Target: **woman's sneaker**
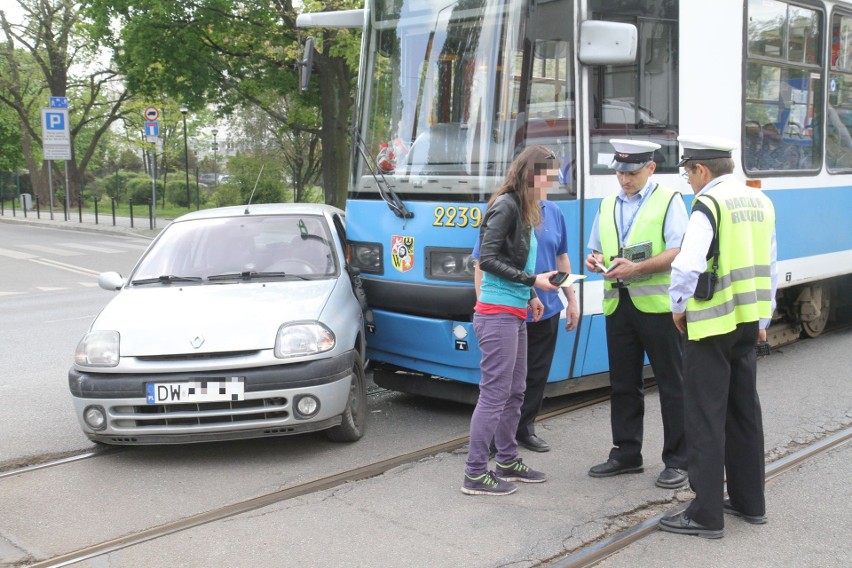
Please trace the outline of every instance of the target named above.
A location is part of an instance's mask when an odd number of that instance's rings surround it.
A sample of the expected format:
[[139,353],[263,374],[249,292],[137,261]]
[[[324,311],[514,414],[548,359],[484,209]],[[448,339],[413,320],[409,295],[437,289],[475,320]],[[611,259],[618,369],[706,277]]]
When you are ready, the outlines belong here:
[[532,469],[522,462],[522,458],[518,458],[509,464],[502,464],[497,461],[496,470],[496,476],[503,481],[515,481],[527,483],[540,483],[547,480],[547,475],[541,472]]
[[495,495],[499,496],[512,494],[518,489],[513,483],[499,479],[492,470],[477,476],[471,476],[465,473],[463,484],[461,488],[462,492],[469,495]]

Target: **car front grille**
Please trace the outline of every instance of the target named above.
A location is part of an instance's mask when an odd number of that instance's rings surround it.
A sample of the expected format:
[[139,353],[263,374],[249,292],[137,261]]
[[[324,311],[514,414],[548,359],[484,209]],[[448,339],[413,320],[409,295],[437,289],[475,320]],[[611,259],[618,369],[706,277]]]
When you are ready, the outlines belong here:
[[261,421],[281,421],[287,419],[290,415],[288,408],[289,400],[282,397],[235,401],[152,405],[118,406],[111,408],[110,421],[114,428],[127,429],[142,429],[150,427],[207,425],[224,425],[242,422]]
[[214,359],[236,358],[256,356],[261,351],[255,350],[248,350],[244,351],[219,352],[211,353],[193,353],[147,356],[138,356],[134,358],[140,361],[160,362],[177,361],[194,361]]

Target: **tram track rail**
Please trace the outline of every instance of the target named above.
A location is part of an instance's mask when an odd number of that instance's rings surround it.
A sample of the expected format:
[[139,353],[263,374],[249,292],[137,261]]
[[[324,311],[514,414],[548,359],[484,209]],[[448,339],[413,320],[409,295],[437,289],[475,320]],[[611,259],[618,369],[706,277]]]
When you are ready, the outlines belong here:
[[[29,561],[24,565],[38,568],[68,566],[148,542],[206,524],[230,518],[295,498],[332,489],[345,484],[379,476],[397,467],[443,453],[458,450],[468,443],[470,437],[464,436],[352,469],[200,513],[39,561]],[[657,523],[662,516],[680,510],[681,506],[641,522],[633,527],[561,557],[549,559],[541,565],[564,567],[591,566],[657,530]],[[767,480],[773,479],[818,454],[848,442],[852,437],[852,427],[822,441],[780,458],[767,466]],[[71,464],[83,460],[104,457],[132,449],[120,446],[96,449],[0,472],[0,479],[32,473],[43,469]],[[546,420],[607,401],[610,397],[598,390],[574,394],[570,403],[540,414],[539,419]],[[371,387],[367,394],[371,397],[392,392],[380,387]],[[849,323],[826,330],[825,335],[850,328]],[[645,386],[652,389],[656,384],[649,380]]]
[[[581,548],[559,558],[552,558],[539,565],[551,568],[586,568],[594,566],[638,541],[649,536],[658,530],[658,523],[662,517],[679,513],[687,507],[689,503],[683,503],[671,509],[647,519],[640,523],[593,544]],[[765,472],[766,483],[784,474],[793,470],[802,464],[825,452],[838,448],[852,440],[852,427],[848,427],[778,459],[766,465]]]
[[[464,436],[332,475],[217,508],[83,548],[47,559],[25,564],[30,568],[58,568],[109,554],[127,548],[145,543],[209,523],[226,519],[302,496],[332,489],[342,485],[379,476],[397,467],[440,454],[457,450],[469,442],[469,436]],[[587,393],[577,397],[570,403],[541,414],[539,419],[544,420],[583,409],[609,400],[609,395]]]
[[[44,456],[33,458],[30,463],[26,463],[22,465],[14,465],[5,470],[0,467],[0,480],[11,477],[34,472],[50,468],[78,462],[83,460],[107,456],[131,449],[133,446],[111,446],[99,445],[92,449],[78,452],[67,452],[55,458],[56,454],[49,456]],[[371,397],[391,392],[386,389],[378,387],[368,389],[367,396]]]

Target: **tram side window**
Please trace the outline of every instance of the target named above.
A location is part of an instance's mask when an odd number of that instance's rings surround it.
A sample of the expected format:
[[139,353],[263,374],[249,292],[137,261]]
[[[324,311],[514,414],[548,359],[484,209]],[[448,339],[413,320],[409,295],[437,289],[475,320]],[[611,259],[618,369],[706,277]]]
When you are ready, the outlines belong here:
[[824,37],[823,14],[816,10],[776,0],[748,0],[748,49],[746,72],[742,157],[744,168],[751,172],[818,171],[822,157],[822,151],[819,134],[821,130],[823,81],[822,69]]
[[852,168],[852,15],[836,14],[832,18],[831,30],[832,46],[829,84],[828,105],[826,112],[826,136],[825,140],[826,164],[829,172],[848,171]]
[[591,144],[591,173],[596,174],[612,173],[609,167],[614,151],[608,141],[612,138],[627,138],[656,142],[662,147],[655,157],[658,172],[676,172],[679,153],[677,138],[678,132],[678,30],[677,21],[679,8],[677,0],[592,0],[591,7],[593,18],[635,24],[639,32],[637,58],[633,64],[594,67],[592,75],[590,101],[592,109],[590,140]]

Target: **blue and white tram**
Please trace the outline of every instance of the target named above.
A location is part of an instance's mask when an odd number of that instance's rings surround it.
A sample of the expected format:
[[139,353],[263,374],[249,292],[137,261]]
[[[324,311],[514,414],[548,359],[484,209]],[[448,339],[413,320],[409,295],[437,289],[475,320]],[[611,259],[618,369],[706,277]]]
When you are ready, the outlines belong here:
[[[688,205],[693,193],[678,173],[678,134],[715,135],[740,141],[736,174],[766,191],[776,206],[780,281],[778,307],[770,334],[778,344],[802,333],[813,336],[822,332],[833,306],[849,300],[852,279],[852,114],[852,3],[798,0],[367,0],[364,10],[355,13],[363,32],[347,225],[352,265],[360,269],[368,300],[368,358],[381,370],[375,381],[390,388],[447,398],[470,399],[457,385],[478,383],[480,354],[471,322],[474,300],[471,254],[487,199],[500,182],[513,156],[527,144],[546,144],[556,151],[563,163],[561,184],[548,198],[560,205],[569,225],[570,260],[575,271],[582,271],[589,231],[601,199],[618,189],[611,169],[610,137],[651,140],[662,144],[655,180],[683,192]],[[579,285],[583,321],[573,333],[561,332],[549,381],[548,396],[584,388],[606,378],[608,369],[600,276],[592,275]],[[320,18],[303,17],[299,24],[336,27],[333,13]],[[351,11],[337,21],[342,26],[353,20]]]

